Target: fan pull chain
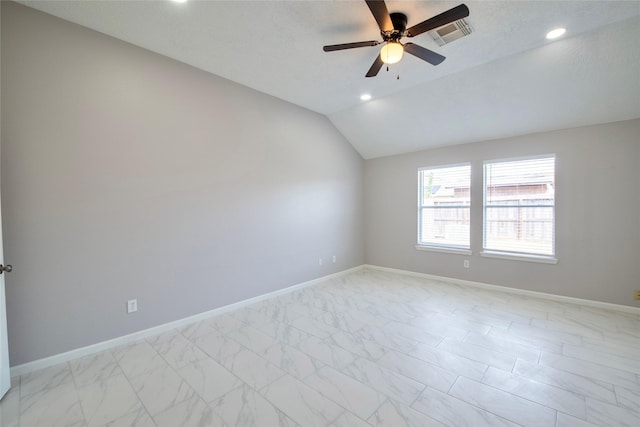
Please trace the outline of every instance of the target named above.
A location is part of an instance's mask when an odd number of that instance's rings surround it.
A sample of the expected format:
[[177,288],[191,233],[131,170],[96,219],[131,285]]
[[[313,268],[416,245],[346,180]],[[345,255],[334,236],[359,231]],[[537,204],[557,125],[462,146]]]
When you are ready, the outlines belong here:
[[396,79],[399,80],[400,78],[399,72]]

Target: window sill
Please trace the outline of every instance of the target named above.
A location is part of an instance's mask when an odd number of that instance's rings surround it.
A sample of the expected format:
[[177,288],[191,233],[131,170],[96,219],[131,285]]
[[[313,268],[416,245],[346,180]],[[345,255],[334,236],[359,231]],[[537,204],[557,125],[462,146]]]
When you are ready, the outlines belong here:
[[553,264],[557,264],[558,260],[556,257],[544,256],[528,255],[514,254],[503,252],[483,251],[479,253],[483,257],[502,259],[511,260],[540,263]]
[[447,247],[443,247],[424,245],[416,245],[415,247],[417,250],[426,251],[445,253],[464,255],[471,255],[472,251],[468,249],[462,249]]

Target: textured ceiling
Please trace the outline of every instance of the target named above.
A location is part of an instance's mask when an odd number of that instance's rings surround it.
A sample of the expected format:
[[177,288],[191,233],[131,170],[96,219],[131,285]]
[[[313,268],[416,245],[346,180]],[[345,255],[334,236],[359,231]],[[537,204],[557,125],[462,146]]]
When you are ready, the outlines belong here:
[[[364,1],[190,1],[180,4],[165,0],[149,1],[25,1],[21,3],[181,61],[326,115],[366,159],[433,147],[640,117],[640,1],[466,1],[474,34],[439,48],[426,33],[410,40],[447,56],[446,61],[435,67],[409,56],[372,79],[363,77],[380,49],[371,47],[328,53],[322,52],[322,45],[379,39],[379,30]],[[410,26],[457,5],[462,1],[387,1],[388,10],[406,12]],[[548,30],[562,25],[569,30],[563,38],[550,43],[544,36]],[[367,91],[374,98],[364,104],[358,97]]]

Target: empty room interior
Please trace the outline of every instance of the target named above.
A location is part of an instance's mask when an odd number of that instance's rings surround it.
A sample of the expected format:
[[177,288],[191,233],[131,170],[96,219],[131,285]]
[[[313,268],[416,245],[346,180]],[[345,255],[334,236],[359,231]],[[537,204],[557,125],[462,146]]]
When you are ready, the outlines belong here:
[[20,1],[1,1],[0,114],[1,133],[0,328],[0,427],[380,426],[508,426],[599,427],[640,426],[640,1],[175,1]]

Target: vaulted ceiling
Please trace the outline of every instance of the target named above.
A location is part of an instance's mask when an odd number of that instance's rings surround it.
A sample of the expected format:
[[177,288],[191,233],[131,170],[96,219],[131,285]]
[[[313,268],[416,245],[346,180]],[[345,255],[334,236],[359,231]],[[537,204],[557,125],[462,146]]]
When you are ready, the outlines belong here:
[[[378,26],[363,0],[324,1],[189,1],[180,4],[169,0],[139,1],[107,1],[25,1],[21,3],[175,59],[271,95],[326,115],[365,159],[442,146],[640,117],[640,1],[464,1],[470,10],[471,35],[439,47],[427,33],[410,40],[447,57],[443,63],[435,67],[409,55],[371,79],[364,76],[379,51],[379,46],[324,53],[322,45],[380,39]],[[455,6],[463,1],[387,1],[389,12],[405,12],[410,26]],[[554,41],[546,40],[545,33],[558,26],[568,29],[565,36]],[[360,101],[362,93],[371,93],[372,100]]]

